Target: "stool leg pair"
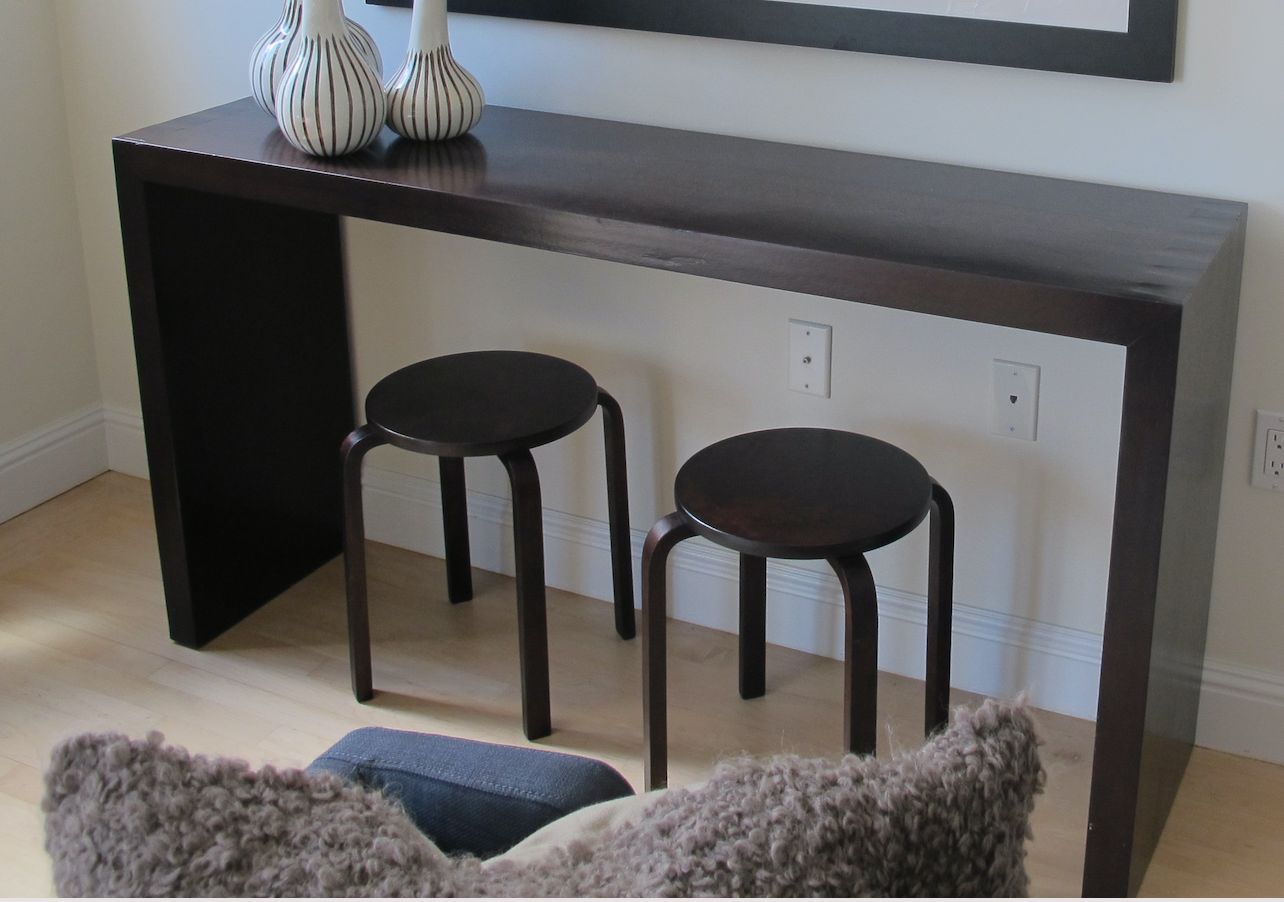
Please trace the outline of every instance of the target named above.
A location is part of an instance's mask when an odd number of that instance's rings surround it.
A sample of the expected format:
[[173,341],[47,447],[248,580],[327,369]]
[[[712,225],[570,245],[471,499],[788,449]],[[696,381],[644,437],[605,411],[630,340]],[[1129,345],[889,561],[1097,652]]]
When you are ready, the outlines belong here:
[[[513,507],[523,728],[528,739],[538,739],[551,734],[546,602],[541,491],[536,465],[529,450],[521,449],[499,456],[510,478]],[[361,463],[367,451],[387,442],[364,425],[348,436],[342,448],[345,513],[344,545],[352,687],[358,702],[373,698],[361,480]],[[598,403],[604,414],[609,513],[617,632],[627,640],[635,635],[623,419],[619,405],[606,391],[598,388]],[[471,564],[467,520],[466,488],[463,458],[443,457],[439,458],[449,598],[453,604],[472,598]]]
[[[667,558],[674,545],[696,534],[681,515],[675,512],[660,520],[648,534],[642,558],[644,767],[645,790],[667,787],[667,699],[666,658]],[[873,753],[876,743],[877,639],[877,599],[871,574],[862,554],[831,561],[842,584],[846,604],[844,736],[847,749],[860,753]],[[741,554],[740,693],[746,699],[765,695],[765,558]]]
[[[873,577],[863,554],[828,560],[839,578],[845,601],[845,634],[844,657],[845,666],[844,743],[846,748],[857,753],[873,753],[876,747],[877,639],[878,632],[877,597]],[[740,694],[745,700],[765,695],[766,597],[766,558],[740,554]]]
[[[518,627],[524,733],[532,740],[551,733],[542,530],[542,505],[537,472],[529,451],[522,450],[501,456],[513,489],[515,552],[517,564]],[[361,461],[369,450],[387,442],[363,425],[346,438],[342,451],[344,470],[345,510],[344,544],[351,679],[355,698],[363,703],[373,697],[361,476]],[[469,566],[462,458],[441,458],[443,505],[447,543],[448,592],[454,604],[472,598],[471,574],[462,571]]]
[[[876,746],[877,702],[877,595],[871,572],[863,554],[829,561],[839,577],[846,601],[845,675],[847,683],[844,732],[849,750],[858,753],[874,753]],[[951,660],[955,517],[952,500],[944,488],[933,479],[929,516],[929,567],[924,712],[924,734],[930,736],[948,724]]]
[[[686,519],[675,512],[658,521],[646,538],[642,560],[644,756],[645,786],[648,790],[667,786],[666,571],[668,555],[676,544],[696,534]],[[877,742],[877,661],[878,615],[876,586],[863,553],[829,560],[841,583],[845,604],[844,742],[849,752],[873,755]],[[948,722],[954,554],[954,506],[946,490],[933,480],[930,510],[930,546],[925,704],[925,733],[929,735]],[[745,699],[765,694],[765,557],[740,555],[740,693]]]
[[[631,542],[628,510],[626,457],[622,409],[613,397],[599,386],[597,402],[603,413],[609,526],[611,548],[616,632],[625,640],[633,638],[636,632],[633,596]],[[440,457],[439,463],[444,529],[444,540],[449,599],[453,604],[468,601],[473,596],[464,463],[462,458]],[[539,538],[528,537],[526,543],[533,550],[538,547],[542,561],[542,518],[541,514]],[[534,479],[534,492],[539,492],[537,473]],[[509,468],[510,485],[514,479],[513,469]]]

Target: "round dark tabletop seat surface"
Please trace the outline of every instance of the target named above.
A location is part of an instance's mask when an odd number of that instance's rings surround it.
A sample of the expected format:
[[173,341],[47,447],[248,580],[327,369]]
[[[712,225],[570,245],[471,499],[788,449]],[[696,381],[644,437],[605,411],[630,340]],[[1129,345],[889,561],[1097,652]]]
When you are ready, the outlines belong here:
[[467,352],[428,359],[397,370],[374,385],[366,399],[367,423],[388,442],[413,451],[451,457],[502,455],[513,450],[534,448],[570,434],[591,419],[599,401],[596,381],[586,370],[566,360],[532,352],[499,350]]
[[734,436],[701,449],[682,466],[675,480],[676,507],[700,535],[735,551],[759,556],[792,559],[820,559],[866,552],[890,543],[912,531],[929,513],[933,481],[915,457],[887,442],[854,433],[820,428],[771,429]]

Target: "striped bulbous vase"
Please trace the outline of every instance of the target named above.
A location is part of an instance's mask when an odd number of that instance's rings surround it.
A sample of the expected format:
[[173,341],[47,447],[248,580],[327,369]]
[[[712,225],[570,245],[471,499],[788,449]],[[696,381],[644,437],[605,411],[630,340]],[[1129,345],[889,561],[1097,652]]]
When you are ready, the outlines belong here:
[[460,136],[475,127],[481,119],[485,103],[483,89],[474,77],[454,60],[449,44],[446,0],[414,0],[409,46],[407,55],[401,67],[387,83],[388,125],[400,135],[411,140],[426,141],[444,140]]
[[[275,93],[284,72],[298,46],[303,4],[302,0],[287,0],[278,23],[255,44],[250,57],[249,72],[252,94],[259,106],[270,115],[276,117]],[[381,79],[383,74],[383,61],[377,45],[368,31],[351,19],[346,19],[348,35],[363,57]]]
[[386,118],[386,102],[378,74],[363,57],[350,37],[340,0],[303,0],[299,44],[277,87],[275,96],[278,124],[285,138],[300,151],[314,156],[333,157],[355,152],[368,146],[378,137]]

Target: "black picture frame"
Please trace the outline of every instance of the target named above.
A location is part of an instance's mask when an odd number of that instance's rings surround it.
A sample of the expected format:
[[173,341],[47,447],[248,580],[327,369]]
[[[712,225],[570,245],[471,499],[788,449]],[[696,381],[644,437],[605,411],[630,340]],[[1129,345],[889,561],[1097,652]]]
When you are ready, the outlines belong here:
[[[454,12],[835,49],[1172,83],[1175,70],[1179,0],[1130,0],[1128,33],[899,12],[855,9],[771,0],[449,0],[448,9]],[[413,0],[365,0],[372,5],[410,7]]]

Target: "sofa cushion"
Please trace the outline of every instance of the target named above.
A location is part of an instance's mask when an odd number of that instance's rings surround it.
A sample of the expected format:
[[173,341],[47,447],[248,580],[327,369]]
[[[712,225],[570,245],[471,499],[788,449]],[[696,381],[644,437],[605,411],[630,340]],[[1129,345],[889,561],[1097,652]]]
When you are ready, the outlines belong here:
[[916,752],[888,760],[850,756],[837,760],[809,760],[792,756],[727,762],[702,786],[659,793],[641,812],[588,838],[564,837],[537,854],[492,859],[448,858],[416,829],[404,812],[381,796],[333,777],[267,768],[257,773],[241,762],[207,758],[162,745],[158,734],[137,742],[118,735],[78,737],[56,748],[46,780],[46,840],[59,893],[75,895],[222,895],[361,896],[438,895],[579,896],[1020,895],[1028,890],[1023,851],[1035,795],[1044,781],[1031,719],[1023,708],[989,701],[975,712],[957,712],[954,724]]
[[486,859],[503,852],[535,831],[587,805],[633,795],[631,785],[613,767],[594,759],[534,748],[503,745],[438,735],[368,727],[350,732],[307,767],[308,773],[332,773],[368,789],[381,791],[399,801],[416,825],[446,854],[470,853]]

